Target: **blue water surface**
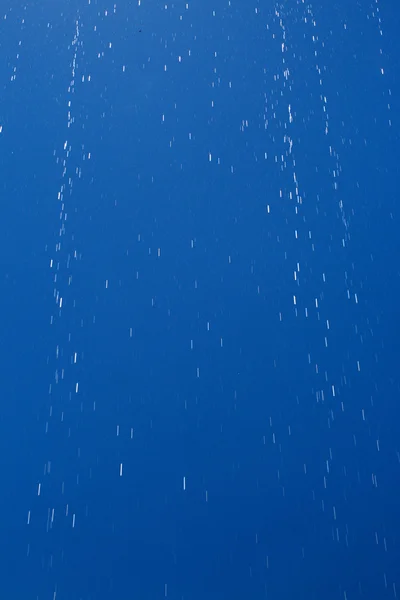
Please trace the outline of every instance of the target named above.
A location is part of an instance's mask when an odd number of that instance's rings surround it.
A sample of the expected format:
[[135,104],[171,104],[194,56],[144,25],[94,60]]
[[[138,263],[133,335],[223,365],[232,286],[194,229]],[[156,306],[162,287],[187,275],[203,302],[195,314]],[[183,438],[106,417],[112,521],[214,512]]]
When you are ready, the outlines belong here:
[[1,395],[0,597],[9,600],[120,600],[390,599],[400,595],[399,495],[400,491],[399,328],[398,140],[399,88],[399,9],[395,2],[213,1],[138,2],[17,0],[2,7],[0,26],[1,295]]

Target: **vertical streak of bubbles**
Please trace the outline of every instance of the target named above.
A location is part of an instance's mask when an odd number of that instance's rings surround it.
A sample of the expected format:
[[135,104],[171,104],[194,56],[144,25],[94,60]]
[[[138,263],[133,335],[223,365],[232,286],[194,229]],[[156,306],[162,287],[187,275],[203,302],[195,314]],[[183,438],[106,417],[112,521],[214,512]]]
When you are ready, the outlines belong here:
[[[357,398],[357,391],[368,383],[365,372],[361,377],[362,384],[358,386],[353,383],[362,371],[360,356],[365,337],[372,331],[359,305],[362,280],[358,278],[351,258],[354,254],[351,249],[352,205],[345,207],[346,189],[340,185],[343,164],[335,145],[330,118],[326,79],[327,68],[324,64],[325,43],[319,33],[319,26],[312,3],[298,0],[295,12],[285,3],[276,3],[273,23],[266,26],[282,53],[281,67],[272,75],[276,88],[265,101],[265,130],[274,123],[281,136],[276,138],[274,161],[280,172],[279,204],[286,203],[295,214],[294,218],[286,221],[293,227],[293,239],[305,241],[308,236],[310,253],[301,261],[301,247],[288,254],[294,276],[293,304],[295,319],[304,318],[309,321],[310,339],[316,329],[326,350],[325,360],[317,349],[315,340],[310,342],[308,361],[314,368],[316,381],[315,397],[317,404],[325,406],[327,417],[326,454],[321,453],[322,485],[313,491],[313,499],[319,499],[323,511],[332,516],[332,540],[338,543],[343,540],[348,548],[352,533],[351,523],[340,523],[334,497],[340,504],[340,494],[330,481],[335,462],[335,452],[342,451],[337,439],[345,445],[339,434],[333,435],[332,430],[348,435],[349,427],[357,417],[357,432],[366,433],[371,452],[378,457],[381,450],[380,438],[372,433],[363,406],[370,401],[372,408],[377,390],[373,388],[371,398]],[[329,157],[329,178],[331,189],[323,189],[323,194],[310,195],[311,178],[304,177],[306,162],[299,160],[304,149],[302,137],[296,137],[296,126],[305,122],[317,124],[326,141],[320,143],[318,150]],[[295,72],[301,62],[305,42],[312,50],[311,67],[316,77],[319,94],[320,116],[314,111],[301,119],[305,108],[299,107],[300,95],[297,91],[309,84],[296,78]],[[329,287],[330,277],[335,275],[335,269],[342,272],[340,288],[334,291],[340,294],[339,302],[352,329],[348,334],[349,350],[340,339],[339,304],[330,318],[329,308],[332,304],[332,287]],[[321,229],[332,228],[331,239],[321,250],[321,235],[318,243],[314,243],[316,229],[309,226],[310,204],[315,207],[319,220],[325,211],[329,211],[330,223],[321,223]],[[375,511],[366,527],[379,544],[377,529],[381,528],[386,553],[387,541],[380,511]],[[357,471],[358,484],[377,489],[378,485],[375,462],[366,460],[364,465],[370,481],[362,481],[362,475]],[[384,35],[378,0],[374,0],[367,16],[376,20],[380,39]],[[390,98],[392,94],[389,84],[382,95],[387,98],[388,128],[392,127]],[[358,461],[360,451],[357,446],[357,437],[354,432],[352,444],[348,444],[353,455],[348,459]],[[310,281],[319,280],[319,287],[312,303],[310,296]],[[385,76],[382,43],[379,39],[380,75]],[[333,373],[331,364],[338,356],[342,356],[342,369]],[[341,476],[343,489],[349,486],[345,464]],[[333,229],[332,202],[341,227]],[[290,46],[296,36],[301,37],[300,30],[303,37],[302,47]],[[328,355],[331,337],[336,343],[335,354]],[[324,489],[330,487],[329,500],[333,505],[329,507],[324,497]],[[267,204],[267,214],[273,214],[277,205]],[[319,365],[313,361],[313,348],[318,356]],[[391,587],[384,573],[385,588]],[[287,316],[280,312],[279,317],[282,321]],[[315,164],[319,164],[319,157],[313,157]],[[396,597],[395,583],[392,594]],[[303,283],[308,274],[308,283]],[[360,419],[364,428],[359,428]],[[315,179],[319,173],[315,168]],[[304,463],[304,474],[308,467]]]
[[[295,320],[307,321],[306,330],[307,362],[312,370],[314,382],[312,391],[315,403],[322,411],[328,432],[322,443],[325,447],[320,456],[322,477],[319,486],[313,492],[313,498],[318,500],[322,511],[331,517],[333,539],[338,542],[347,530],[338,524],[336,506],[340,499],[332,488],[328,497],[325,493],[331,477],[335,438],[331,432],[334,422],[345,418],[346,402],[349,398],[348,381],[361,370],[359,356],[348,356],[345,346],[332,350],[340,336],[340,325],[335,314],[343,310],[352,311],[348,303],[358,306],[359,296],[352,275],[347,272],[351,223],[344,202],[345,192],[340,188],[341,162],[331,131],[329,108],[324,75],[324,42],[320,40],[318,24],[312,5],[299,0],[295,9],[281,3],[275,5],[274,20],[266,26],[281,51],[281,66],[273,75],[275,90],[270,99],[266,97],[265,116],[266,130],[273,123],[282,138],[275,137],[275,162],[280,174],[279,204],[284,210],[295,212],[285,220],[289,228],[293,228],[286,257],[293,275],[293,292],[292,305]],[[296,73],[302,63],[307,63],[309,81],[300,80]],[[332,289],[340,293],[336,310],[332,312]],[[301,105],[309,83],[310,109]],[[283,321],[292,317],[280,311],[278,320]],[[307,145],[306,135],[310,130],[314,140]],[[276,206],[268,204],[267,213],[273,213]],[[332,280],[340,284],[340,291],[333,287]],[[353,333],[358,340],[360,334],[356,327]],[[342,360],[341,370],[334,364]],[[302,38],[302,44],[296,45],[297,38]],[[313,92],[318,88],[318,98]]]
[[[80,38],[81,25],[79,15],[75,21],[72,40],[68,48],[72,55],[70,66],[70,80],[66,92],[66,107],[65,138],[60,150],[54,150],[54,156],[61,171],[60,178],[60,186],[56,194],[58,209],[58,222],[53,249],[50,251],[49,264],[53,285],[54,312],[50,315],[51,336],[55,344],[53,352],[47,359],[52,375],[48,388],[47,412],[44,427],[44,432],[46,436],[44,462],[42,473],[37,483],[36,498],[28,512],[27,524],[39,529],[44,528],[49,537],[56,522],[62,522],[61,527],[75,528],[77,518],[73,502],[68,502],[69,482],[64,481],[63,469],[59,467],[63,458],[56,448],[68,444],[71,437],[71,429],[66,418],[67,407],[76,407],[81,391],[77,375],[77,367],[80,357],[76,344],[73,322],[76,317],[76,301],[72,295],[74,263],[80,259],[80,254],[76,244],[73,226],[69,217],[74,211],[72,201],[76,182],[81,178],[81,160],[90,159],[90,154],[82,155],[82,145],[79,149],[74,128],[75,123],[74,108],[78,62],[81,56],[83,43]],[[50,571],[58,559],[62,560],[62,547],[58,556],[53,555],[53,550],[46,556],[41,557],[43,569]],[[54,600],[57,595],[57,585],[53,594]],[[30,544],[28,544],[28,556],[30,553]],[[81,402],[79,411],[84,409]]]
[[[371,5],[371,11],[368,16],[376,20],[377,27],[380,38],[383,38],[383,26],[380,8],[380,0],[374,0]],[[388,126],[392,128],[391,109],[390,98],[392,94],[391,88],[387,87],[384,91],[383,94],[387,96],[386,101],[386,106],[388,113]],[[380,39],[379,44],[379,53],[381,60],[380,69],[380,73],[383,78],[385,77],[384,56],[383,41],[384,40]]]

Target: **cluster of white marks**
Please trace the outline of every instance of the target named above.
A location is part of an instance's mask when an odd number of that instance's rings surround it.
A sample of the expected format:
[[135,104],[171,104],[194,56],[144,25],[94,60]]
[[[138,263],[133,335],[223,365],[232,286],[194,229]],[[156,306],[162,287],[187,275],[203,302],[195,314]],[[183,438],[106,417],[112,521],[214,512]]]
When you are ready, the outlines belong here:
[[[80,399],[80,384],[77,374],[82,356],[77,347],[72,330],[65,334],[65,327],[68,327],[64,312],[70,317],[75,313],[77,302],[73,297],[73,264],[82,258],[76,244],[74,233],[69,227],[69,208],[73,199],[74,187],[82,175],[81,160],[91,160],[91,153],[85,151],[83,145],[73,149],[72,139],[76,139],[74,128],[76,124],[74,113],[74,101],[76,89],[78,63],[83,44],[80,38],[81,24],[77,17],[72,40],[69,46],[72,54],[70,67],[71,76],[66,95],[66,119],[65,123],[66,135],[60,154],[54,149],[54,156],[57,164],[61,170],[61,184],[56,196],[58,207],[58,228],[55,245],[49,260],[49,265],[53,283],[54,312],[50,317],[50,326],[54,329],[57,342],[52,355],[47,358],[47,363],[53,367],[53,377],[49,384],[48,393],[49,397],[47,415],[44,427],[46,436],[53,434],[53,430],[64,436],[67,441],[71,438],[71,426],[66,424],[68,406],[79,404],[80,412],[84,410],[83,403]],[[59,483],[62,500],[57,508],[47,505],[46,531],[52,529],[57,520],[66,519],[72,529],[77,527],[79,520],[75,511],[65,498],[71,486],[64,481],[61,473],[53,470],[53,461],[50,456],[45,462],[42,477],[37,486],[37,495],[40,499],[43,513],[43,503],[49,502],[49,497],[56,498],[50,493],[52,476]],[[27,524],[30,524],[35,517],[31,508],[28,512]],[[81,450],[78,446],[75,453],[79,461]],[[77,472],[75,483],[79,486],[80,476]],[[73,165],[74,153],[77,164]]]

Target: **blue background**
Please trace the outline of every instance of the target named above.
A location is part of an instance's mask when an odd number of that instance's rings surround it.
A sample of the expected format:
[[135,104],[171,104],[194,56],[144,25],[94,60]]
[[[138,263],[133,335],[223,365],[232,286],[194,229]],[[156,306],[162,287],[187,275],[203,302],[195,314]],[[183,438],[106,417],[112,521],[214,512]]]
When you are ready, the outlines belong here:
[[[399,248],[397,190],[399,83],[399,10],[394,2],[280,2],[161,2],[89,3],[75,2],[12,2],[0,22],[1,300],[1,449],[0,550],[1,598],[38,600],[169,599],[395,599],[400,592],[399,445]],[[57,290],[63,297],[62,309],[55,303]],[[57,197],[64,185],[63,205]]]

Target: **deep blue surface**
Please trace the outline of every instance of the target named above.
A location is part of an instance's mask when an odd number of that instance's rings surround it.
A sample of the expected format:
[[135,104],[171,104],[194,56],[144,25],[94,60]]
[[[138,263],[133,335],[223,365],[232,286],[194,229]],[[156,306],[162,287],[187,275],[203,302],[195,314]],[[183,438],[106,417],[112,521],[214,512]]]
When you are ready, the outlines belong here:
[[387,599],[400,595],[399,438],[399,211],[398,207],[399,13],[396,3],[303,2],[188,2],[74,2],[18,2],[3,11],[0,23],[1,312],[1,403],[0,596],[9,600],[202,599]]

